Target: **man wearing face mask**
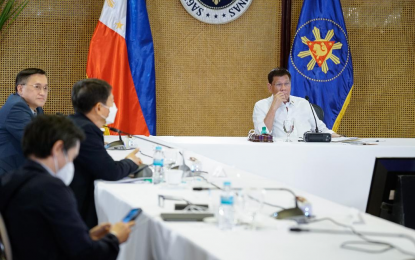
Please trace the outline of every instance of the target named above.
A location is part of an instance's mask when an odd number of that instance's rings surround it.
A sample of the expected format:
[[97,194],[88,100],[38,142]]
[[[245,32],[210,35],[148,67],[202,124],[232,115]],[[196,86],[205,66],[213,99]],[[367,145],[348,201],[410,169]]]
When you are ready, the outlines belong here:
[[0,175],[10,171],[14,170],[23,165],[25,159],[21,149],[21,142],[25,126],[38,114],[43,114],[43,107],[47,99],[48,93],[48,82],[45,71],[35,68],[29,68],[19,72],[15,81],[15,93],[10,95],[5,103],[0,110]]
[[[293,136],[302,137],[305,132],[315,129],[315,123],[313,114],[308,101],[299,97],[291,96],[291,76],[288,70],[284,68],[274,68],[268,75],[268,90],[272,95],[268,98],[258,101],[255,105],[253,113],[253,121],[256,134],[261,134],[262,128],[266,127],[267,132],[273,135],[273,137],[280,138],[286,136],[286,134],[283,129],[283,124],[284,120],[290,119],[294,121],[294,127]],[[334,138],[340,136],[327,128],[323,121],[316,118],[318,129],[325,133],[331,133]]]
[[62,116],[48,116],[40,115],[28,124],[23,136],[22,146],[24,154],[28,159],[23,166],[10,174],[3,175],[0,179],[0,212],[5,222],[10,241],[14,259],[116,259],[119,251],[119,244],[127,240],[134,222],[126,223],[120,222],[113,225],[104,223],[89,230],[78,213],[75,199],[72,190],[67,186],[72,180],[74,173],[73,161],[79,152],[80,143],[85,137],[81,130],[74,125],[72,121]]
[[71,96],[74,109],[76,113],[69,117],[85,132],[86,138],[81,144],[79,155],[74,162],[75,168],[75,176],[70,186],[74,192],[78,203],[78,209],[87,226],[91,228],[97,224],[97,218],[94,199],[94,181],[99,179],[113,181],[121,179],[127,176],[138,169],[138,165],[142,164],[141,160],[136,155],[138,149],[134,150],[124,159],[120,161],[114,161],[104,147],[104,143],[103,132],[99,129],[106,125],[114,122],[117,110],[112,93],[112,88],[107,82],[97,79],[85,79],[74,84]]

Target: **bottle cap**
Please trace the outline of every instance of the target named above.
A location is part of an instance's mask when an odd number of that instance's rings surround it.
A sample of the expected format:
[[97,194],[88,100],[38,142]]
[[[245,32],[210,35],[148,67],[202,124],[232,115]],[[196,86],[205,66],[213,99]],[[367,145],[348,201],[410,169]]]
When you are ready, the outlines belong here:
[[162,149],[162,147],[160,146],[156,146],[156,151],[161,151]]
[[231,184],[231,182],[229,181],[225,181],[224,184],[224,186],[230,186]]

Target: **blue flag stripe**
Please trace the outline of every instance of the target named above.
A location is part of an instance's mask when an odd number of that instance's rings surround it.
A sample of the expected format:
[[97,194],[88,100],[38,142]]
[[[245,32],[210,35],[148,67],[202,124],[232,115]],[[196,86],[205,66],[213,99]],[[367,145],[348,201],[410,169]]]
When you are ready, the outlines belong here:
[[148,128],[151,135],[156,135],[156,109],[155,74],[154,49],[152,36],[147,11],[145,0],[127,0],[127,11],[126,34],[126,41],[128,54],[128,58],[132,76],[140,105]]

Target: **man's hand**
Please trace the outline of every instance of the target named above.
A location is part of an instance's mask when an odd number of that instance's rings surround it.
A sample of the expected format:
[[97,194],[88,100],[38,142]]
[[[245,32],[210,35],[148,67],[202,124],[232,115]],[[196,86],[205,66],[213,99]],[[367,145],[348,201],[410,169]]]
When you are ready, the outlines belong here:
[[284,93],[282,92],[276,92],[278,93],[274,94],[272,105],[271,104],[272,109],[276,111],[281,105],[283,102],[287,102],[288,101]]
[[103,223],[101,224],[96,226],[92,228],[89,232],[89,234],[92,240],[99,240],[109,233],[111,226],[111,224],[109,223]]
[[284,93],[280,91],[273,95],[273,100],[269,110],[267,113],[266,117],[264,119],[264,123],[267,128],[270,131],[272,131],[274,118],[276,112],[283,102],[287,102],[288,101]]
[[135,221],[131,221],[127,223],[121,222],[119,222],[115,224],[111,227],[110,232],[118,238],[120,244],[125,242],[128,238],[131,231],[131,227],[135,225]]
[[129,159],[133,161],[136,165],[140,165],[143,164],[142,160],[138,157],[136,155],[140,150],[141,149],[137,148],[135,150],[126,156],[126,159]]
[[333,138],[338,138],[343,136],[336,133],[332,133],[331,136]]

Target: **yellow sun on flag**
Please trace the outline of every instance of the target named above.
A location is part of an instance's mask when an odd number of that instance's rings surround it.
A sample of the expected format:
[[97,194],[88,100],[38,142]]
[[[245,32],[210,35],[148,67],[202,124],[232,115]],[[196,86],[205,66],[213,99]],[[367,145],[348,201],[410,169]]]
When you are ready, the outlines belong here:
[[115,3],[114,0],[106,0],[107,3],[109,7],[113,8]]
[[327,63],[328,59],[332,60],[336,65],[340,64],[340,60],[337,56],[332,53],[333,50],[342,49],[342,43],[338,42],[330,41],[334,35],[334,30],[329,30],[324,39],[321,38],[320,31],[317,27],[314,27],[313,32],[315,39],[314,41],[310,41],[306,36],[301,37],[303,43],[308,46],[309,50],[299,52],[298,57],[303,58],[310,56],[313,57],[307,65],[307,70],[313,70],[316,63],[320,67],[325,74],[329,69]]

